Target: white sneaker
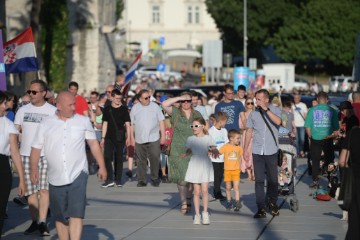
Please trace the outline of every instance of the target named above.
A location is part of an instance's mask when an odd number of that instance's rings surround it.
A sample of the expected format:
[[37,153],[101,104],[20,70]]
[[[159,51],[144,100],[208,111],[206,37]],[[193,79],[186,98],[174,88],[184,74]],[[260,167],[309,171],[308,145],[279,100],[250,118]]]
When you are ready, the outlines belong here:
[[193,224],[196,225],[200,225],[201,219],[201,215],[199,215],[195,214],[194,217]]
[[210,223],[209,213],[207,212],[202,212],[202,224],[205,225],[209,225]]

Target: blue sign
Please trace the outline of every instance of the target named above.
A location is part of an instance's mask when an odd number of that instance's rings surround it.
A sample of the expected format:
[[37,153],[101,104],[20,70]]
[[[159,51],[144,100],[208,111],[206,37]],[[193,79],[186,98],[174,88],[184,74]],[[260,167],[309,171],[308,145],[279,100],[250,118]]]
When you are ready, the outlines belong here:
[[160,37],[159,42],[160,45],[163,46],[165,45],[165,37]]
[[235,67],[234,70],[234,90],[237,91],[239,85],[244,85],[248,91],[249,85],[250,83],[248,74],[249,70],[249,68],[247,67]]
[[160,72],[165,72],[166,68],[166,65],[164,63],[161,63],[157,64],[157,71]]

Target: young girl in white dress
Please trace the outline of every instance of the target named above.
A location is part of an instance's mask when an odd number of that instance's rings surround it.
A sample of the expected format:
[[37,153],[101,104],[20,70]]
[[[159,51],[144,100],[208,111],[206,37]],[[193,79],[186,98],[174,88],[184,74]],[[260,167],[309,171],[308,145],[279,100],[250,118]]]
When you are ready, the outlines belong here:
[[202,224],[206,225],[210,224],[208,209],[208,190],[209,182],[214,182],[214,176],[213,167],[210,159],[209,154],[216,156],[218,152],[216,148],[216,144],[211,136],[207,135],[207,131],[204,129],[206,124],[204,118],[195,118],[191,126],[190,127],[192,128],[194,135],[189,137],[186,142],[186,153],[182,154],[182,158],[191,155],[191,156],[187,171],[185,177],[185,182],[193,183],[194,189],[194,194],[193,198],[195,213],[194,220],[194,224],[201,224],[200,205],[200,193],[202,193],[203,210],[202,215]]

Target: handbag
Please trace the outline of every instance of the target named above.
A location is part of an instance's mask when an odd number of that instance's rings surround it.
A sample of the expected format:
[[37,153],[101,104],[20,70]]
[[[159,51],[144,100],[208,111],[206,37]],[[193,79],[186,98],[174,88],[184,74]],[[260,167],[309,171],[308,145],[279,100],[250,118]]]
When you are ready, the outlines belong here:
[[[278,147],[278,143],[277,142],[274,134],[270,126],[269,127],[269,123],[266,120],[260,108],[259,110],[260,114],[262,117],[266,125],[270,131],[275,142],[277,147]],[[283,156],[284,153],[283,152],[280,148],[278,148],[277,157],[277,163],[280,168],[282,166]]]
[[123,129],[119,130],[118,126],[117,125],[113,115],[112,112],[111,107],[109,111],[109,112],[115,127],[115,131],[116,141],[120,142],[124,141],[125,137],[125,133]]
[[351,161],[350,152],[349,154],[350,149],[351,131],[350,133],[347,151],[345,159],[345,166],[342,170],[342,174],[341,181],[340,190],[337,203],[342,210],[349,211],[351,204],[352,195],[353,181],[353,172],[351,167]]

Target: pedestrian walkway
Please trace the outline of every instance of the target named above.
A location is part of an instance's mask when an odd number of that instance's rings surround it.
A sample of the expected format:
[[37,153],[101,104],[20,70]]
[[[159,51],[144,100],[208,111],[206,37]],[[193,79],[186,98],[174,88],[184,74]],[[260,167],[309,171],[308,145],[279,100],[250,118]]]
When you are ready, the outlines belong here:
[[[299,166],[297,176],[298,183],[296,187],[296,193],[299,200],[299,210],[296,214],[290,210],[288,199],[279,198],[278,204],[281,205],[280,216],[274,218],[268,214],[266,219],[254,219],[253,215],[257,209],[256,208],[254,189],[254,182],[243,179],[240,185],[241,198],[243,206],[240,212],[226,211],[224,206],[218,201],[213,201],[209,203],[211,225],[192,225],[192,214],[182,215],[179,210],[179,198],[177,192],[176,184],[160,184],[160,187],[154,187],[149,184],[145,187],[141,188],[136,187],[137,181],[126,182],[123,188],[114,187],[105,189],[101,187],[95,175],[89,177],[87,196],[88,201],[82,239],[86,240],[109,239],[117,240],[121,239],[132,240],[175,240],[198,239],[260,239],[264,240],[291,239],[317,239],[325,240],[344,239],[347,228],[347,223],[340,220],[342,213],[334,200],[327,202],[318,202],[308,195],[312,192],[308,187],[311,179],[306,173],[306,160],[301,158],[298,162]],[[50,223],[51,236],[43,238],[36,234],[28,236],[23,235],[24,230],[31,224],[27,207],[21,207],[10,201],[8,205],[8,211],[9,219],[6,220],[4,228],[5,232],[3,239],[7,240],[48,239],[53,240],[58,239],[56,233],[53,222]],[[16,189],[12,189],[10,200],[16,196]],[[321,183],[325,186],[325,181]]]

